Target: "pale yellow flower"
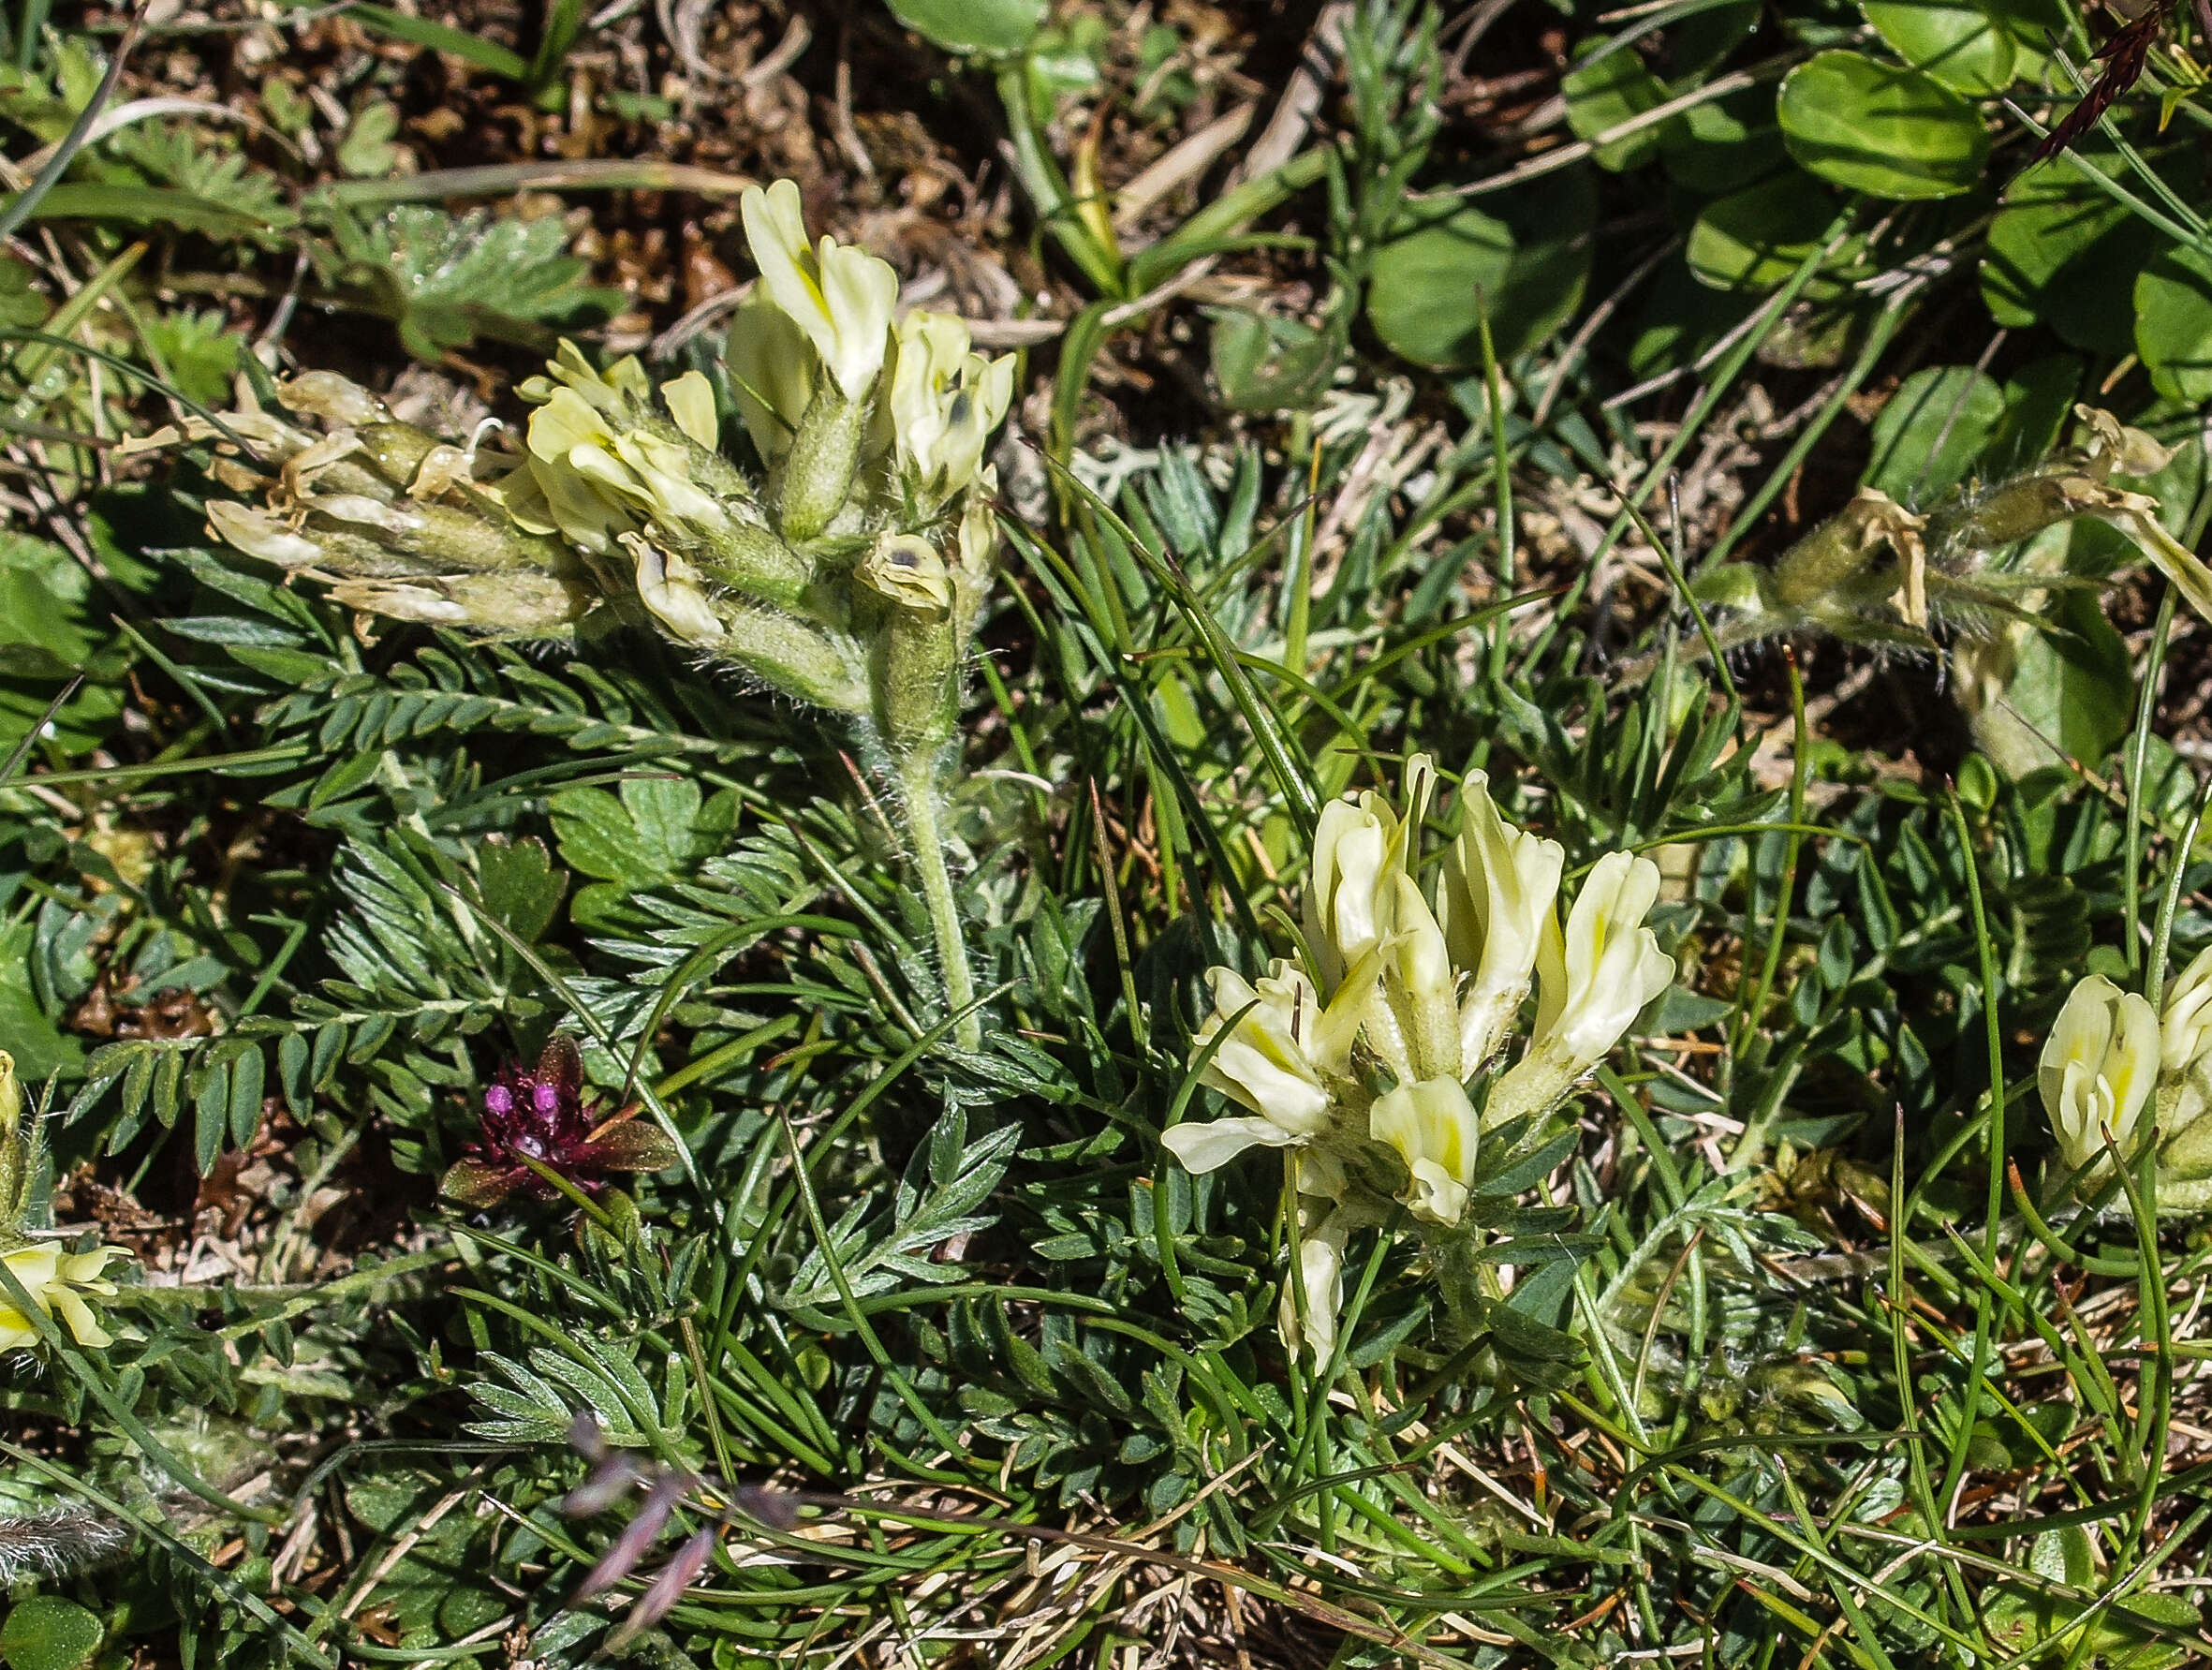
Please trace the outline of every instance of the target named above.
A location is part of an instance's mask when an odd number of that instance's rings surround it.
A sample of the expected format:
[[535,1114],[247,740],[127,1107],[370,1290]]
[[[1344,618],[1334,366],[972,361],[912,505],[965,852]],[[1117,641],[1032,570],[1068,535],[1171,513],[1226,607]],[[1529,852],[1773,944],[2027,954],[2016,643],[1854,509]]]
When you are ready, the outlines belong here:
[[733,317],[726,341],[724,356],[737,409],[762,461],[773,465],[788,453],[800,422],[814,396],[817,362],[810,343],[790,317],[759,288]]
[[965,488],[976,480],[988,436],[1005,417],[1012,397],[1014,360],[1009,355],[991,362],[971,351],[967,324],[951,315],[916,309],[899,322],[890,402],[899,459],[927,493],[943,497]]
[[[1291,1352],[1305,1350],[1317,1369],[1325,1365],[1335,1349],[1338,1317],[1343,1298],[1343,1254],[1350,1228],[1350,1216],[1320,1199],[1304,1199],[1299,1207],[1300,1234],[1294,1252],[1295,1272],[1284,1284],[1278,1306],[1278,1331]],[[1301,1300],[1305,1315],[1301,1323]]]
[[[618,539],[646,521],[709,533],[726,532],[731,525],[728,510],[691,480],[692,459],[682,441],[645,426],[644,414],[625,408],[610,413],[571,385],[551,390],[531,417],[527,432],[528,467],[552,522],[570,542],[592,554],[605,554]],[[715,434],[712,396],[702,377],[694,372],[663,388],[663,397],[686,438],[709,447]],[[524,495],[511,495],[509,512],[526,524],[534,507]]]
[[1506,822],[1488,792],[1486,776],[1478,771],[1468,776],[1461,792],[1462,828],[1448,858],[1438,894],[1439,911],[1455,963],[1473,976],[1461,1003],[1463,1067],[1471,1071],[1496,1053],[1527,993],[1559,886],[1563,864],[1561,846]]
[[2160,1027],[2162,1070],[2169,1074],[2189,1071],[2212,1043],[2212,947],[2199,953],[2167,989]]
[[[112,1261],[129,1256],[124,1249],[105,1246],[84,1253],[67,1253],[55,1242],[29,1244],[0,1255],[0,1263],[26,1292],[42,1315],[59,1318],[78,1344],[97,1349],[112,1342],[88,1300],[111,1297],[118,1292],[114,1283],[101,1278],[101,1273]],[[9,1293],[0,1289],[0,1352],[37,1347],[43,1337]]]
[[1409,1183],[1401,1199],[1414,1217],[1442,1226],[1455,1225],[1464,1215],[1474,1174],[1480,1131],[1478,1116],[1458,1080],[1440,1077],[1402,1085],[1377,1100],[1370,1111],[1370,1136],[1394,1149],[1408,1169]]
[[866,397],[883,365],[898,286],[896,274],[887,262],[824,236],[817,246],[809,247],[799,189],[791,181],[777,180],[765,191],[751,187],[741,197],[741,214],[764,292],[805,335],[847,401],[858,402]]
[[1252,1111],[1250,1115],[1176,1125],[1164,1133],[1163,1143],[1190,1172],[1213,1171],[1252,1145],[1287,1147],[1306,1143],[1325,1128],[1333,1103],[1326,1075],[1343,1071],[1351,1041],[1342,1015],[1323,1011],[1312,983],[1292,963],[1279,958],[1257,983],[1248,983],[1228,968],[1212,968],[1207,975],[1215,1008],[1197,1036],[1202,1051],[1239,1012],[1246,1011],[1205,1068],[1201,1081]]
[[2109,979],[2094,974],[2078,983],[2055,1023],[2039,1062],[2038,1089],[2059,1145],[2062,1161],[2071,1169],[2082,1168],[2105,1154],[2101,1131],[2108,1128],[2122,1158],[2131,1158],[2138,1124],[2158,1079],[2160,1053],[2160,1029],[2157,1014],[2141,995],[2121,992]]
[[1545,935],[1538,960],[1541,982],[1535,1032],[1536,1048],[1555,1047],[1579,1074],[1604,1057],[1644,1008],[1672,982],[1675,964],[1660,951],[1644,920],[1658,898],[1661,879],[1658,866],[1644,858],[1615,850],[1598,860],[1579,890],[1562,935],[1555,929]]

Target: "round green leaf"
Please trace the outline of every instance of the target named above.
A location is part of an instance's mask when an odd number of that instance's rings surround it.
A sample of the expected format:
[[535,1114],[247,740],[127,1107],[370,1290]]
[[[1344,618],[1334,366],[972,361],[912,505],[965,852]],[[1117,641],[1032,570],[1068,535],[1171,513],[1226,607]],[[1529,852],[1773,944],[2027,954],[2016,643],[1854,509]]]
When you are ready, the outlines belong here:
[[37,1594],[16,1604],[0,1626],[0,1659],[12,1670],[74,1670],[89,1662],[97,1650],[105,1633],[98,1618],[84,1607],[61,1597]]
[[1973,96],[2001,92],[2013,78],[2017,55],[2015,39],[1986,10],[1968,0],[1954,0],[1952,4],[1924,3],[1921,0],[1864,0],[1862,10],[1878,33],[1903,59],[1947,87]]
[[1794,169],[1705,205],[1692,228],[1685,254],[1689,270],[1705,285],[1723,289],[1768,289],[1785,281],[1818,245],[1837,212],[1831,193]]
[[2183,246],[2167,250],[2144,268],[2135,284],[2135,347],[2160,394],[2194,405],[2212,400],[2212,258],[2198,249]]
[[1688,90],[1718,67],[1750,35],[1758,25],[1762,8],[1761,0],[1721,0],[1718,5],[1703,0],[1700,5],[1681,7],[1665,31],[1666,62],[1672,87],[1676,93]]
[[1927,503],[1959,482],[1998,435],[2008,414],[2004,392],[1993,377],[1967,365],[1924,368],[1907,378],[1876,418],[1872,430],[1873,451],[1863,482],[1909,506]]
[[1749,88],[1722,99],[1695,106],[1660,128],[1662,159],[1670,179],[1700,194],[1721,195],[1749,185],[1787,163],[1778,146],[1779,130],[1773,119],[1774,104],[1763,88]]
[[1025,48],[1035,36],[1047,11],[1046,0],[886,0],[892,12],[901,23],[920,34],[943,50],[955,52],[1014,53]]
[[1946,198],[1968,191],[1979,183],[1989,150],[1989,137],[1973,105],[1922,70],[1881,64],[1856,52],[1833,50],[1795,68],[1783,83],[1777,108],[1786,145],[1800,165],[1833,185],[1883,198],[1907,200]]
[[1536,189],[1492,202],[1497,214],[1442,200],[1420,205],[1376,255],[1366,302],[1368,320],[1391,350],[1414,362],[1441,369],[1467,369],[1481,363],[1480,321],[1486,309],[1495,349],[1500,361],[1515,357],[1552,334],[1576,309],[1588,275],[1596,202],[1588,170],[1577,169],[1544,181]]
[[[1567,74],[1560,85],[1570,126],[1579,140],[1588,140],[1667,101],[1667,89],[1631,49],[1613,51]],[[1670,123],[1662,123],[1595,149],[1592,156],[1600,168],[1616,172],[1642,166],[1653,157]]]
[[[2092,764],[2102,760],[2129,731],[2133,708],[2132,672],[2125,643],[2104,616],[2095,592],[2076,589],[2058,593],[2047,606],[2051,630],[2033,630],[2013,639],[2000,690],[1973,715],[1973,732],[1983,752],[2015,778],[2066,758]],[[2023,563],[2072,571],[2075,565],[2064,552],[2076,531],[2061,525],[2038,536]]]
[[2118,157],[2111,152],[2087,147],[2066,161],[2031,170],[2011,187],[1985,237],[1981,270],[1982,295],[1998,323],[2010,329],[2043,323],[2072,347],[2117,356],[2133,349],[2134,282],[2161,244],[2158,232],[2082,175],[2073,165],[2077,159],[2110,176],[2122,171]]

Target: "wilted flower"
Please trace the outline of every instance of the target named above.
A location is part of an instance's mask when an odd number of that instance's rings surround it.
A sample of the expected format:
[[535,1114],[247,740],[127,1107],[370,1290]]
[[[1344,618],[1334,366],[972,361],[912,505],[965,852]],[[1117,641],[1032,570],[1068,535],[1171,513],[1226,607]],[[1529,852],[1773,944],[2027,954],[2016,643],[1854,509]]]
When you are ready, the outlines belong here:
[[1474,1173],[1480,1132],[1479,1120],[1463,1086],[1455,1078],[1438,1077],[1400,1086],[1374,1101],[1369,1116],[1371,1136],[1396,1151],[1408,1171],[1410,1182],[1400,1197],[1414,1217],[1437,1225],[1455,1225],[1464,1215]]
[[573,1038],[556,1033],[545,1047],[534,1071],[504,1070],[483,1094],[479,1136],[442,1178],[442,1191],[474,1208],[494,1206],[518,1188],[542,1202],[560,1193],[531,1162],[536,1162],[590,1194],[606,1187],[606,1173],[656,1171],[675,1162],[678,1154],[668,1137],[655,1126],[634,1121],[634,1106],[602,1119],[597,1099],[583,1095],[581,1057]]
[[[476,457],[395,418],[370,392],[332,373],[308,373],[278,386],[285,407],[335,426],[320,437],[257,409],[232,414],[226,423],[279,470],[273,480],[219,451],[212,472],[229,486],[264,495],[262,506],[210,500],[206,514],[216,536],[252,556],[334,582],[347,602],[388,614],[534,637],[568,634],[597,601],[571,550],[551,535],[552,522],[527,525],[509,515],[502,486],[475,480]],[[227,436],[202,419],[149,437],[144,446]]]
[[2055,1023],[2039,1062],[2038,1089],[2057,1140],[2063,1163],[2072,1171],[2088,1165],[2104,1156],[2102,1131],[2108,1129],[2122,1159],[2131,1158],[2137,1125],[2159,1076],[2161,1029],[2156,1013],[2141,995],[2122,992],[2102,975],[2091,975],[2077,983]]

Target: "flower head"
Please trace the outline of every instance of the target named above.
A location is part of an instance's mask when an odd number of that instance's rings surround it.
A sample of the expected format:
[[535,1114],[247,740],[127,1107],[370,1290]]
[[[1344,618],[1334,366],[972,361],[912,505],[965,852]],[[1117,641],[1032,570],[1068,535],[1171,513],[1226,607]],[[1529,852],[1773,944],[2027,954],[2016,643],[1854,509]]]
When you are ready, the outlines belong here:
[[1440,1077],[1402,1085],[1377,1100],[1370,1110],[1370,1135],[1394,1149],[1407,1167],[1410,1181],[1400,1198],[1417,1219],[1447,1227],[1458,1223],[1465,1211],[1474,1174],[1480,1131],[1477,1114],[1460,1083],[1455,1078]]
[[2057,1019],[2039,1061],[2038,1088],[2066,1166],[2078,1170],[2104,1155],[2101,1129],[2109,1128],[2120,1155],[2131,1159],[2138,1122],[2155,1086],[2160,1060],[2160,1028],[2157,1013],[2140,994],[2123,993],[2105,977],[2094,974],[2077,983]]
[[697,479],[713,469],[717,431],[711,391],[700,374],[691,371],[660,390],[671,421],[662,421],[625,385],[598,381],[587,391],[566,379],[559,388],[533,379],[542,402],[529,419],[525,472],[537,493],[508,491],[508,512],[525,526],[543,525],[592,555],[606,555],[622,535],[648,523],[694,538],[730,533],[733,524],[729,508]]
[[817,248],[809,248],[799,189],[791,181],[778,180],[765,191],[750,188],[741,198],[741,214],[766,296],[800,329],[847,401],[858,403],[867,395],[882,367],[899,283],[889,263],[824,236]]
[[[118,1292],[115,1283],[101,1278],[103,1270],[115,1260],[130,1256],[122,1247],[101,1247],[80,1254],[66,1251],[56,1242],[24,1244],[0,1253],[0,1262],[43,1316],[59,1318],[78,1345],[102,1348],[112,1342],[89,1301],[112,1297]],[[11,1293],[0,1289],[0,1352],[38,1347],[43,1337]]]
[[926,494],[943,498],[976,480],[988,436],[1004,418],[1011,400],[1014,360],[1009,355],[991,362],[971,351],[968,326],[956,316],[916,309],[899,322],[890,403],[899,460]]
[[604,1189],[608,1172],[653,1172],[674,1162],[677,1153],[667,1136],[654,1126],[633,1122],[634,1107],[602,1118],[597,1099],[583,1096],[581,1056],[573,1039],[558,1033],[546,1045],[534,1071],[504,1070],[483,1094],[479,1136],[444,1176],[442,1191],[474,1208],[494,1206],[519,1187],[537,1200],[552,1200],[559,1191],[530,1162],[534,1161],[591,1194]]

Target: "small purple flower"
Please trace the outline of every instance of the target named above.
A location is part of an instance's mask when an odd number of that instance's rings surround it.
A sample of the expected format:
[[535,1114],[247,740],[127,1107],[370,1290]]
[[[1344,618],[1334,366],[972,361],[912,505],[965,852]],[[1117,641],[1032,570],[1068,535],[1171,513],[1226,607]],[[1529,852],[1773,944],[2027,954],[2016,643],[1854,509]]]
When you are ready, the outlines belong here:
[[559,1192],[532,1164],[532,1160],[595,1196],[607,1186],[607,1173],[657,1171],[676,1161],[675,1145],[656,1127],[635,1121],[636,1104],[603,1118],[600,1098],[584,1094],[580,1050],[569,1035],[554,1034],[531,1072],[513,1066],[504,1069],[483,1094],[479,1136],[443,1177],[442,1190],[471,1207],[487,1208],[500,1203],[519,1188],[537,1200],[551,1201]]

